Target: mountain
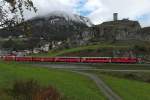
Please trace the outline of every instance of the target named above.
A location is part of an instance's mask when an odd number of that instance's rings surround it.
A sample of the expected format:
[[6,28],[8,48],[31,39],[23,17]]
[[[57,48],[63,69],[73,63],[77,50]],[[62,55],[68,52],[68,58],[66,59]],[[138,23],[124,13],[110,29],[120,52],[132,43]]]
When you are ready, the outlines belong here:
[[82,45],[86,45],[103,41],[111,42],[113,43],[118,41],[122,41],[126,42],[134,40],[137,41],[137,40],[146,41],[150,41],[150,27],[142,28],[139,22],[137,21],[126,19],[110,21],[104,22],[98,25],[93,25],[89,19],[85,17],[77,15],[64,12],[56,11],[42,16],[38,16],[19,24],[14,27],[10,28],[11,29],[5,28],[0,30],[0,36],[3,37],[13,36],[26,35],[38,39],[37,42],[40,39],[43,39],[52,43],[52,44],[56,44],[61,41],[63,47],[70,47]]
[[32,37],[43,37],[44,39],[53,40],[62,40],[66,39],[72,35],[75,34],[82,32],[84,29],[89,27],[93,25],[92,24],[91,21],[87,18],[85,17],[73,14],[71,14],[64,12],[56,11],[51,13],[50,13],[46,15],[42,16],[35,17],[31,19],[19,24],[12,28],[8,30],[8,28],[1,29],[0,32],[0,36],[2,37],[15,36],[24,35],[22,34],[32,35]]
[[51,17],[55,17],[53,16],[58,17],[62,17],[67,21],[73,21],[79,23],[85,24],[90,27],[93,25],[89,18],[74,14],[61,11],[56,11],[49,13],[49,14],[36,17],[32,18],[33,19],[43,18],[48,19]]

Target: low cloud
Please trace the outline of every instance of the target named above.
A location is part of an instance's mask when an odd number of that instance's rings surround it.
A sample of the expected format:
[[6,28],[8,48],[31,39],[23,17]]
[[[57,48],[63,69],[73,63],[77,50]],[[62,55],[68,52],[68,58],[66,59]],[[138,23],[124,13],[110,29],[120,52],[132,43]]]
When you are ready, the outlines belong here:
[[[119,19],[126,18],[128,18],[132,20],[139,20],[143,27],[144,26],[150,26],[150,1],[148,0],[33,0],[34,3],[38,10],[39,11],[35,14],[30,12],[26,12],[25,14],[27,18],[30,18],[34,16],[40,15],[44,15],[54,11],[64,11],[68,13],[73,13],[83,15],[89,17],[94,24],[99,24],[103,22],[103,21],[107,21],[112,20],[112,15],[114,12],[118,12],[119,14]],[[147,15],[146,17],[143,15]]]

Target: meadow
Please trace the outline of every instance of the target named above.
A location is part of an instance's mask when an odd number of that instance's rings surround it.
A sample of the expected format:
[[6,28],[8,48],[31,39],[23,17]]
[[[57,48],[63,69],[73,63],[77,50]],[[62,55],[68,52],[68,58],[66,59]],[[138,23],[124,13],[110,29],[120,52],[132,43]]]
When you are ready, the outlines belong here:
[[149,80],[150,74],[149,72],[142,73],[144,72],[135,72],[137,73],[133,72],[108,72],[96,71],[92,71],[90,72],[95,74],[102,79],[103,79],[104,82],[116,93],[124,100],[149,100],[150,98],[149,92],[150,90],[150,84]]
[[[98,89],[95,84],[95,83],[85,76],[80,75],[75,73],[64,70],[54,70],[44,68],[34,67],[30,65],[26,64],[20,64],[12,62],[0,62],[0,90],[12,88],[12,85],[14,81],[19,80],[27,80],[32,79],[38,81],[39,84],[43,86],[49,86],[49,85],[54,87],[65,97],[69,100],[105,100],[105,98],[101,92]],[[0,100],[3,98],[0,94]]]

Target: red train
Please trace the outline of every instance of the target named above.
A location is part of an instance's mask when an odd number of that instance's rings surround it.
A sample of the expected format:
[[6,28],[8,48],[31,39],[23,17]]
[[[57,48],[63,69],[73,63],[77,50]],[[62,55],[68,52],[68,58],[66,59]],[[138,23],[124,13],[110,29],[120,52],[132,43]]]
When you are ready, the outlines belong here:
[[142,59],[141,58],[137,58],[121,57],[115,57],[117,58],[109,57],[21,57],[9,56],[5,56],[0,58],[3,59],[5,61],[10,61],[25,62],[60,62],[75,63],[138,63],[142,62]]

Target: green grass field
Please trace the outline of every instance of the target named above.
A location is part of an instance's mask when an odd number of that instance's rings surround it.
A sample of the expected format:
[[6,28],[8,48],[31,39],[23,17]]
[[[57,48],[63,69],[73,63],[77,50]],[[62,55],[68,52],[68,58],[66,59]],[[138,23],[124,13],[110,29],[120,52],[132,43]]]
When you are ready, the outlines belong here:
[[90,66],[101,69],[105,69],[118,70],[136,70],[134,69],[139,70],[150,70],[150,68],[149,64],[117,64],[109,63],[111,64],[107,63],[109,64],[91,64],[87,65]]
[[[110,74],[109,72],[105,73],[98,71],[96,71],[91,73],[94,73],[104,80],[106,84],[110,86],[114,92],[115,92],[122,97],[123,100],[150,100],[150,94],[149,96],[150,87],[150,83],[145,82],[143,81],[139,81],[132,79],[125,78],[123,77],[119,77],[114,75],[110,75],[115,72],[113,72]],[[147,72],[146,74],[148,74]]]
[[111,76],[104,75],[100,76],[103,77],[104,81],[117,93],[124,99],[122,100],[150,100],[150,96],[149,94],[150,88],[150,84],[148,83],[142,82],[131,80],[124,79],[120,78],[113,77]]
[[41,68],[36,68],[29,65],[14,63],[12,63],[0,62],[0,89],[7,88],[5,89],[10,88],[12,87],[12,83],[16,80],[25,80],[32,79],[36,80],[43,86],[47,86],[52,85],[50,86],[56,87],[57,90],[61,92],[61,94],[68,98],[70,100],[105,100],[105,98],[97,88],[94,82],[87,78],[87,77],[79,75],[75,73],[67,71],[59,70],[53,70]]

